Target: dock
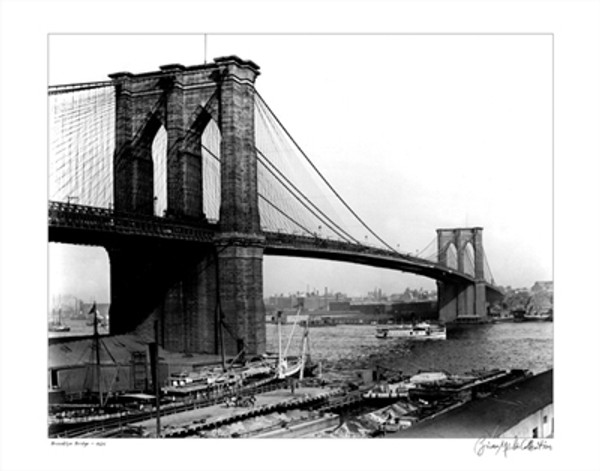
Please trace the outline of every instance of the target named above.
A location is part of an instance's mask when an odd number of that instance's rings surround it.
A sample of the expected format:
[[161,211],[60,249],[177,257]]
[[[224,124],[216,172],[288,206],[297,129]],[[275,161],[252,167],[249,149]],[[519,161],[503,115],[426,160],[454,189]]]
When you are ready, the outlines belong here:
[[[250,407],[229,407],[221,403],[168,415],[161,418],[161,437],[167,438],[186,437],[196,435],[200,432],[219,428],[236,422],[240,422],[253,417],[263,416],[274,413],[317,406],[342,393],[340,388],[312,387],[300,386],[293,393],[288,389],[281,389],[255,394],[256,401],[255,405]],[[130,425],[140,429],[151,437],[156,437],[156,419],[147,419]]]

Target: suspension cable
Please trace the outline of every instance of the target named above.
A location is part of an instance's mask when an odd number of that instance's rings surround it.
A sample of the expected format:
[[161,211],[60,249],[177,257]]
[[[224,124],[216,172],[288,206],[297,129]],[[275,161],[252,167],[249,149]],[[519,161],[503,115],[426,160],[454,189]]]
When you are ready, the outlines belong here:
[[[349,239],[340,234],[309,207],[293,192],[286,185],[279,177],[262,162],[260,158],[258,160],[262,163],[263,167],[271,173],[291,195],[295,198],[314,216],[338,235],[347,241],[349,241]],[[301,224],[282,210],[263,195],[259,193],[259,197],[281,214],[303,230],[308,234],[317,235]],[[220,158],[216,155],[208,148],[202,144],[202,147],[211,157],[220,162]],[[294,189],[308,201],[311,202],[303,193],[294,186]],[[279,173],[279,170],[269,161],[269,162]],[[358,243],[357,241],[350,236],[348,237]],[[262,157],[262,152],[259,151]]]
[[[352,240],[356,243],[359,243],[357,239],[352,236],[333,221],[299,189],[294,184],[258,149],[256,149],[259,155],[259,160],[264,159],[285,181],[289,185],[308,202],[311,206],[337,229],[345,235],[342,235],[324,221],[301,201],[298,201],[309,211],[322,222],[328,226],[331,230],[344,239],[348,241]],[[263,166],[287,189],[289,193],[295,196],[289,188],[278,176],[274,174],[272,170],[263,164]]]
[[286,218],[288,219],[299,227],[304,231],[309,234],[314,234],[308,229],[291,217],[264,196],[263,195],[259,193],[258,196],[264,201],[272,207]]
[[350,212],[372,235],[389,249],[394,252],[398,253],[395,249],[377,235],[353,210],[325,178],[291,135],[259,93],[255,89],[255,93],[277,122],[291,141],[296,147],[314,170],[339,200]]

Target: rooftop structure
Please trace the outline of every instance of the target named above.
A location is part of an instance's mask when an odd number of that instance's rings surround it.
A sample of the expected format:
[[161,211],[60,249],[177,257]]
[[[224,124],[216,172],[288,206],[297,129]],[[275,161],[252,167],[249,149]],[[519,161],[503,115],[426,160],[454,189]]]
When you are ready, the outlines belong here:
[[553,370],[551,369],[500,391],[489,397],[474,400],[430,420],[426,420],[388,436],[396,438],[512,438],[540,438],[553,436]]

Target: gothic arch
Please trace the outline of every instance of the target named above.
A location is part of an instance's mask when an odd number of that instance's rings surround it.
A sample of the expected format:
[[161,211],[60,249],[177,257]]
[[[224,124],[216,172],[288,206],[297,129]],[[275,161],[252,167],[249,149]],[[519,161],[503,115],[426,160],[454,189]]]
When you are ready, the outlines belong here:
[[451,242],[446,246],[445,253],[446,266],[450,268],[457,269],[458,267],[458,253],[455,243]]
[[475,276],[475,252],[472,241],[470,240],[463,245],[461,252],[462,260],[463,272],[471,276]]
[[168,133],[162,124],[155,134],[152,144],[151,150],[153,165],[153,214],[156,216],[164,216],[167,210],[168,203],[167,202],[167,155]]

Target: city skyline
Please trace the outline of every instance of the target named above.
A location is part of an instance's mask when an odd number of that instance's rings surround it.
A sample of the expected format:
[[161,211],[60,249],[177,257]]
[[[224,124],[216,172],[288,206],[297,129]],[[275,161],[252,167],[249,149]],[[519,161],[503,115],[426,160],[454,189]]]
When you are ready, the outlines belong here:
[[[330,290],[329,287],[311,287],[305,290],[299,289],[295,291],[283,292],[279,292],[273,291],[264,293],[264,299],[278,297],[301,296],[333,296],[340,295],[352,299],[366,299],[372,297],[374,292],[370,291],[359,293],[348,293],[337,290]],[[57,303],[61,297],[73,297],[85,303],[91,303],[95,302],[103,304],[110,303],[110,299],[92,298],[83,299],[78,297],[70,292],[66,291],[51,295],[51,305]],[[421,292],[427,294],[436,293],[436,289],[430,290],[421,287],[413,288],[407,287],[393,292],[388,292],[384,291],[380,288],[374,288],[379,290],[382,298],[388,298],[401,295],[408,291],[413,292]],[[525,286],[512,286],[508,285],[501,288],[508,288],[512,291],[530,291],[533,287]]]
[[[552,277],[552,215],[551,42],[548,36],[306,36],[281,36],[275,43],[272,36],[209,35],[207,45],[203,36],[50,36],[49,84],[105,80],[109,73],[126,70],[136,73],[157,70],[160,65],[177,62],[190,65],[231,53],[254,61],[262,68],[256,87],[325,176],[363,219],[396,249],[414,254],[429,244],[440,227],[482,226],[485,250],[497,285],[529,286]],[[336,262],[268,256],[264,258],[264,292],[287,292],[308,284],[356,293],[376,284],[391,293],[401,287],[435,289],[435,281],[400,272]],[[74,284],[88,297],[108,298],[108,257],[102,249],[50,246],[50,291]],[[353,71],[357,56],[370,56],[360,73]],[[106,58],[99,52],[105,48],[116,51]],[[72,56],[82,56],[80,62],[73,65]]]
[[[435,293],[435,290],[428,290],[421,288],[416,288],[412,289],[407,287],[403,290],[388,293],[376,287],[374,291],[369,291],[356,294],[351,294],[336,290],[329,290],[327,286],[322,288],[316,287],[310,287],[304,290],[299,289],[292,292],[272,292],[263,294],[265,299],[276,297],[305,296],[312,296],[327,297],[342,296],[351,299],[365,299],[375,297],[376,292],[378,297],[385,298],[401,295],[406,292],[420,292],[426,294]],[[96,302],[103,304],[110,303],[110,300],[94,299],[81,299],[67,291],[52,295],[51,300],[51,304],[59,304],[61,299],[74,298],[87,304]]]

